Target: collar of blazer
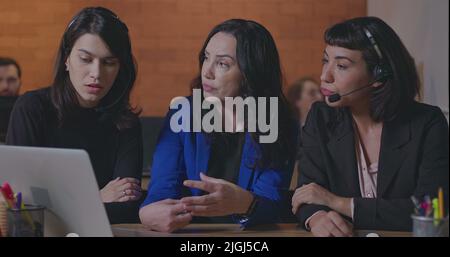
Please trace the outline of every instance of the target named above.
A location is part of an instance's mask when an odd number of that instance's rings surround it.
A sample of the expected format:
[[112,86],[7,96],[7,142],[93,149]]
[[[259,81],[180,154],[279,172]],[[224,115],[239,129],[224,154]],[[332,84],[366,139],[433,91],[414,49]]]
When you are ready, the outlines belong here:
[[[404,146],[411,140],[411,122],[409,116],[398,116],[395,120],[384,122],[381,140],[379,163],[379,171],[377,180],[377,194],[381,197],[388,187],[390,183],[401,166],[406,156],[403,146]],[[351,113],[348,109],[341,109],[336,119],[331,121],[327,125],[330,130],[330,138],[328,145],[330,152],[334,160],[340,160],[336,163],[338,169],[342,175],[349,177],[345,180],[349,183],[349,188],[355,188],[354,193],[359,195],[359,182],[356,170],[357,169],[356,160],[355,152],[355,144]],[[349,170],[356,172],[347,172]]]
[[[383,125],[382,138],[382,143],[381,148],[399,148],[409,142],[411,138],[411,121],[409,115],[401,115],[396,118],[390,121],[386,121]],[[327,126],[331,132],[330,141],[336,140],[338,141],[350,133],[352,137],[354,134],[351,115],[350,111],[346,108],[342,108],[336,113],[336,118],[328,122]]]

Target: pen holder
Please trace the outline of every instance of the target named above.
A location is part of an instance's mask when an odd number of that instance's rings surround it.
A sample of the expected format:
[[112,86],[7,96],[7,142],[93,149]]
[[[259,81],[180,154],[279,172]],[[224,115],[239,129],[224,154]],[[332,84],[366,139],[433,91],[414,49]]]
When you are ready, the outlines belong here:
[[37,205],[25,205],[24,208],[19,209],[15,209],[7,208],[7,217],[8,231],[7,235],[10,237],[43,237],[44,233],[44,213],[45,207]]
[[440,219],[435,219],[432,217],[428,217],[413,215],[411,215],[413,222],[413,237],[449,237],[449,220],[448,216],[444,218]]

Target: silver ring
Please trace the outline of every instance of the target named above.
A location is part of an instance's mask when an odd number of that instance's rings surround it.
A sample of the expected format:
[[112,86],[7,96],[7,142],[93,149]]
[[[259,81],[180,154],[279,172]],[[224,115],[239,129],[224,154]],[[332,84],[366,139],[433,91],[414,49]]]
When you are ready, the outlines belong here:
[[123,190],[123,196],[127,195],[126,194],[126,190]]

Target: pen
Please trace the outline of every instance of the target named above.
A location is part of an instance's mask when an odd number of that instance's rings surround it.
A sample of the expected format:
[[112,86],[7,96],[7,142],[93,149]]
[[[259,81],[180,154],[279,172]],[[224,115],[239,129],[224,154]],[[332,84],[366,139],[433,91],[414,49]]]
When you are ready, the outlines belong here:
[[14,194],[11,187],[8,182],[4,182],[2,186],[3,191],[4,191],[9,199],[12,199],[14,195]]
[[426,195],[424,198],[424,200],[426,204],[425,212],[425,216],[427,217],[431,216],[431,215],[433,212],[432,204],[431,199],[429,195]]
[[434,224],[437,225],[439,221],[439,205],[437,197],[436,199],[435,197],[432,201],[434,217]]
[[9,185],[5,182],[1,188],[0,186],[0,190],[9,208],[14,208],[14,197],[11,189]]
[[439,188],[438,193],[438,199],[439,203],[438,201],[439,213],[439,217],[440,219],[444,218],[444,203],[443,190],[440,186]]
[[16,195],[16,209],[21,209],[22,199],[22,193],[20,192],[19,191]]
[[428,203],[425,201],[424,200],[421,204],[421,206],[419,214],[421,216],[426,216],[427,213],[429,208]]
[[27,218],[27,221],[31,226],[34,232],[35,228],[35,225],[32,218],[29,213],[25,210],[25,206],[24,201],[23,202],[21,198],[20,208],[17,208],[24,211],[21,211],[23,216],[24,216],[26,220]]
[[411,199],[414,205],[416,214],[418,214],[420,209],[420,204],[417,198],[413,195],[412,197],[411,195]]

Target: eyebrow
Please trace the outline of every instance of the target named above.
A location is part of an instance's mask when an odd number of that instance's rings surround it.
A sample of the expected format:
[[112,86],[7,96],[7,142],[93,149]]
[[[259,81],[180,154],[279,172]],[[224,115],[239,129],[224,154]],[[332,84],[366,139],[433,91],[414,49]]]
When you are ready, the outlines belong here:
[[355,63],[356,62],[351,59],[347,57],[343,56],[336,56],[335,59],[338,60],[342,59],[340,60],[344,59],[350,61],[351,63]]
[[[337,56],[333,59],[340,60],[344,59],[350,61],[351,63],[355,63],[355,61],[345,56]],[[323,53],[327,56],[329,55],[327,53],[325,49]]]
[[[96,56],[95,55],[87,50],[81,48],[77,50],[80,51],[92,56]],[[104,59],[117,59],[117,57],[110,55],[112,56],[108,56],[101,58]]]
[[[221,55],[216,55],[216,56],[221,58],[226,57],[230,58],[234,61],[236,60],[231,56],[227,54],[223,54]],[[209,55],[209,52],[205,50],[205,54]]]

